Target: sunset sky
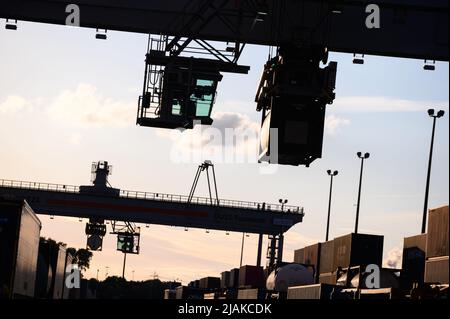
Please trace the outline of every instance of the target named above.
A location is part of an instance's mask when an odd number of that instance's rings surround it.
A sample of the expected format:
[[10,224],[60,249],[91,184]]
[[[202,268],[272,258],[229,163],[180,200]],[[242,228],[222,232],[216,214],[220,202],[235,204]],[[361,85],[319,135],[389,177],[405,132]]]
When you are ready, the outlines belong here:
[[[168,131],[135,126],[135,120],[138,97],[141,93],[147,36],[109,31],[107,41],[95,40],[95,30],[19,22],[19,31],[4,30],[4,19],[0,22],[0,179],[35,181],[77,185],[89,185],[91,162],[107,159],[114,167],[110,182],[114,187],[123,189],[188,195],[199,161],[214,159],[220,198],[276,203],[281,198],[289,199],[289,204],[303,206],[306,214],[304,221],[286,233],[285,261],[293,260],[293,250],[324,239],[328,199],[329,178],[326,169],[337,169],[340,173],[335,180],[330,237],[348,234],[353,230],[359,173],[359,163],[355,152],[370,152],[372,156],[366,161],[360,219],[360,232],[385,235],[384,256],[398,261],[404,237],[420,233],[425,182],[432,122],[425,111],[430,107],[447,110],[446,116],[438,121],[430,195],[430,208],[449,203],[449,89],[449,63],[437,63],[435,73],[422,70],[423,61],[366,56],[365,65],[352,65],[352,54],[332,54],[330,59],[339,62],[335,105],[328,106],[323,158],[314,162],[310,167],[277,167],[273,174],[264,173],[254,160],[250,163],[227,163],[218,155],[213,153],[220,145],[215,145],[198,159],[195,152],[202,137],[198,131],[186,133],[180,138]],[[180,279],[185,282],[210,275],[214,276],[239,265],[241,234],[227,235],[223,232],[176,228],[142,224],[141,254],[127,259],[127,279],[142,280],[152,278],[156,272],[162,280]],[[249,75],[224,74],[224,79],[219,85],[213,127],[257,131],[261,114],[255,111],[254,97],[260,73],[269,51],[267,47],[248,46],[239,63],[252,66]],[[43,224],[42,235],[78,248],[85,246],[84,223],[70,218],[39,216]],[[111,275],[121,275],[123,254],[115,250],[115,236],[107,235],[102,253],[95,251],[88,277]],[[253,235],[246,239],[244,264],[255,264],[257,237]],[[236,146],[236,156],[254,148],[257,140],[250,140]],[[205,182],[201,180],[198,195],[206,195]],[[176,154],[188,155],[181,162]]]

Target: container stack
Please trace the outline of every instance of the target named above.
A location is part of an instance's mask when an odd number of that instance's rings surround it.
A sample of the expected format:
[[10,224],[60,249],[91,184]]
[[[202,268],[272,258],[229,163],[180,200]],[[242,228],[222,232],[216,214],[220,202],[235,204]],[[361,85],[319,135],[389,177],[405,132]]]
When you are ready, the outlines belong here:
[[434,284],[449,284],[449,205],[438,208],[429,210],[428,227],[426,245],[426,253],[425,274],[424,279],[425,283]]
[[411,290],[415,284],[420,285],[424,283],[425,266],[426,254],[426,248],[427,234],[423,234],[405,238],[404,239],[402,261],[401,284],[401,288],[405,290]]
[[334,266],[334,241],[330,240],[321,244],[320,259],[319,276],[318,283],[329,284],[336,284],[337,278],[336,270]]
[[26,201],[6,200],[0,198],[0,299],[7,298],[34,298],[36,273],[41,225],[40,221]]

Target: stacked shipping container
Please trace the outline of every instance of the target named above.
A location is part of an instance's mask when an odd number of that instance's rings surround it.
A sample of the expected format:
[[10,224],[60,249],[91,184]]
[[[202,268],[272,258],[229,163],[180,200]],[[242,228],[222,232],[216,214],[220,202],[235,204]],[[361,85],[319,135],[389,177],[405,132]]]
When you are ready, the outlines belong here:
[[24,201],[6,200],[2,199],[0,202],[0,298],[33,298],[34,294],[38,254],[41,223],[29,205]]
[[424,281],[428,283],[449,284],[449,205],[434,209],[430,209],[429,214],[426,247],[426,252],[425,275]]

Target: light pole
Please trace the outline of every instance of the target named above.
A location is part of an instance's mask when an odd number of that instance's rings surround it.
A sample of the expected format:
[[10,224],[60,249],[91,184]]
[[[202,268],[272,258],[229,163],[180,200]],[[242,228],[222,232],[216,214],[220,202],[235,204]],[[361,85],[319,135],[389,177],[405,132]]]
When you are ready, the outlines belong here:
[[327,172],[330,177],[330,189],[329,196],[328,215],[327,220],[326,237],[326,241],[328,241],[329,235],[330,216],[331,210],[332,191],[333,185],[333,178],[338,175],[338,171],[337,170],[333,172],[330,170],[327,171]]
[[436,120],[444,116],[445,112],[441,110],[436,114],[434,109],[429,109],[428,112],[429,116],[434,119],[433,120],[432,134],[430,150],[428,168],[426,184],[425,195],[423,214],[422,227],[422,233],[423,235],[426,231],[426,221],[428,206],[429,187],[430,183],[431,168],[432,164],[432,159],[434,144],[434,140],[436,124]]
[[240,263],[240,267],[242,267],[243,259],[244,244],[245,238],[245,233],[242,233],[242,239],[241,248]]
[[362,154],[362,152],[358,152],[357,155],[361,160],[360,180],[359,181],[358,199],[357,204],[356,218],[355,225],[355,234],[359,233],[358,232],[359,215],[360,207],[361,191],[362,185],[362,181],[364,164],[364,160],[369,158],[370,157],[370,153],[368,153]]
[[288,203],[288,200],[286,199],[279,199],[279,203],[281,204],[281,210],[284,211],[284,205]]

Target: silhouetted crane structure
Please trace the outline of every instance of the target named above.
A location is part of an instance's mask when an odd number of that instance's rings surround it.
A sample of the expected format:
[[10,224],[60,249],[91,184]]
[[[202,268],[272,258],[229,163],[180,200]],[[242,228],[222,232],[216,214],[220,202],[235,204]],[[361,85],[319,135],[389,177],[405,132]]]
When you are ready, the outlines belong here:
[[[229,0],[176,0],[166,1],[120,0],[113,1],[93,0],[7,0],[0,2],[0,17],[7,18],[7,29],[17,29],[17,20],[21,20],[57,24],[66,24],[76,21],[80,27],[96,28],[98,38],[105,39],[107,29],[149,34],[149,43],[146,55],[144,86],[138,105],[137,125],[171,129],[178,128],[191,129],[196,124],[213,125],[211,115],[218,85],[224,72],[247,73],[250,67],[237,64],[246,44],[255,44],[276,47],[276,52],[265,65],[256,97],[257,110],[262,112],[262,135],[260,161],[290,165],[309,165],[316,159],[322,157],[323,131],[326,107],[334,101],[337,64],[333,61],[323,68],[319,64],[327,64],[329,51],[355,54],[354,63],[363,64],[365,54],[421,59],[425,61],[425,70],[433,70],[435,60],[449,61],[448,40],[448,13],[449,4],[447,0],[380,0],[375,3],[367,0]],[[67,19],[76,14],[78,19]]]
[[[251,68],[237,64],[246,44],[255,44],[277,48],[264,67],[255,99],[258,111],[262,112],[260,161],[290,165],[308,165],[322,156],[323,133],[326,108],[335,98],[337,63],[328,61],[329,51],[354,54],[354,63],[363,64],[365,54],[420,59],[425,61],[425,70],[433,70],[435,60],[449,61],[448,38],[449,4],[447,0],[378,0],[376,6],[367,0],[181,0],[159,1],[133,0],[2,0],[0,4],[0,17],[6,19],[6,29],[18,30],[18,20],[65,25],[69,15],[78,15],[80,27],[94,28],[98,39],[106,39],[107,29],[148,34],[149,40],[145,63],[143,92],[138,101],[137,125],[170,129],[180,128],[189,129],[197,124],[213,125],[212,111],[216,97],[218,84],[226,72],[246,74]],[[38,213],[102,219],[213,229],[270,235],[269,254],[270,265],[282,261],[283,233],[303,218],[302,210],[285,206],[284,212],[270,205],[221,200],[211,206],[211,199],[189,198],[171,195],[123,191],[106,186],[89,188],[47,184],[1,181],[0,193],[27,199]],[[260,257],[262,237],[260,236],[258,252]]]

